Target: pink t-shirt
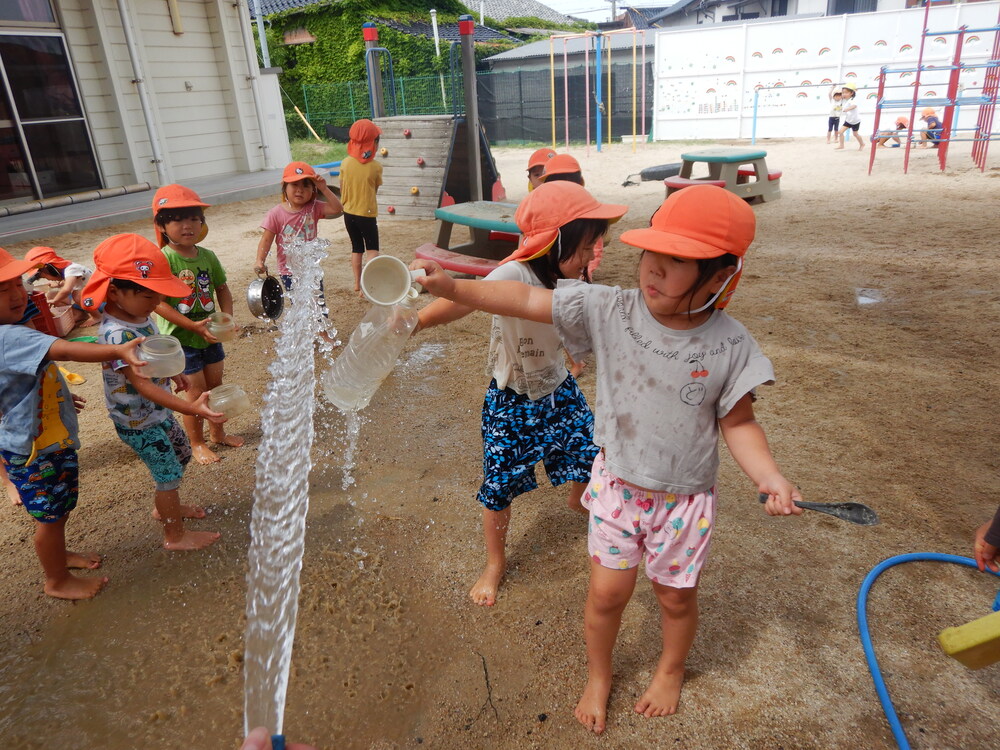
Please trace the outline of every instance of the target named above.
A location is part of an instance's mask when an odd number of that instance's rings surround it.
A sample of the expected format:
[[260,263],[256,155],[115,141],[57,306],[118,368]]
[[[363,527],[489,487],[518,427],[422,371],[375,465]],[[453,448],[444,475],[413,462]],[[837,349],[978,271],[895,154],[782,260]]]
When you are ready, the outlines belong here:
[[260,227],[274,233],[277,246],[277,258],[279,274],[290,275],[286,260],[286,245],[294,239],[299,238],[305,241],[310,241],[317,238],[317,221],[324,217],[326,204],[315,199],[297,211],[293,211],[280,204],[269,210]]

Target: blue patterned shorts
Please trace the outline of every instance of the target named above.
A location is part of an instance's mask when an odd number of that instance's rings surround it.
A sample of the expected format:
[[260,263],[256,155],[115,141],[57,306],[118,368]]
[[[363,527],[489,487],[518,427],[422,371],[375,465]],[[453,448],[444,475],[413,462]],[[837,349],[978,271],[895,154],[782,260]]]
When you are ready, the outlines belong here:
[[538,488],[534,466],[541,460],[551,483],[555,487],[567,481],[588,482],[593,461],[599,450],[593,443],[594,417],[574,378],[568,375],[566,380],[549,396],[534,401],[509,389],[498,390],[495,379],[491,382],[484,401],[482,419],[482,433],[484,445],[483,469],[484,480],[476,497],[488,510],[499,511],[508,507],[514,497]]
[[0,450],[0,457],[11,481],[17,488],[24,508],[37,522],[52,523],[60,520],[76,507],[78,495],[78,465],[77,452],[72,449],[66,449],[40,455],[30,464],[26,463],[28,456]]
[[184,466],[190,461],[192,453],[189,441],[183,429],[174,418],[170,417],[160,424],[139,430],[125,428],[115,425],[119,438],[132,448],[147,467],[152,475],[158,491],[168,491],[177,489],[180,485],[184,471]]

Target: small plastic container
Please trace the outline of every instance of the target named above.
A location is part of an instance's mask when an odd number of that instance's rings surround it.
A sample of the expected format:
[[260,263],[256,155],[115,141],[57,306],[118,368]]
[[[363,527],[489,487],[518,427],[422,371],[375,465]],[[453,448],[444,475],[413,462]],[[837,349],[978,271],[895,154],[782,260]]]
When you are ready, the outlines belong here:
[[185,367],[185,356],[180,343],[175,337],[167,335],[154,335],[146,338],[139,346],[139,357],[148,363],[143,369],[143,374],[148,377],[159,378],[167,378],[181,374]]
[[215,312],[210,317],[208,327],[208,331],[220,342],[231,341],[237,337],[236,326],[232,316],[223,312]]
[[216,387],[211,390],[208,403],[209,407],[213,411],[223,413],[229,420],[247,411],[251,408],[250,400],[240,386],[233,384],[225,384]]

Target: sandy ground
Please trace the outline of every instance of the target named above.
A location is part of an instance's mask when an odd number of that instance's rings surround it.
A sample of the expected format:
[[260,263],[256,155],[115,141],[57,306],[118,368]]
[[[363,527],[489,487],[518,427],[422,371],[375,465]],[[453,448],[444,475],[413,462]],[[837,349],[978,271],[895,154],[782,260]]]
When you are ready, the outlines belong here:
[[[731,312],[748,326],[775,364],[778,384],[764,391],[756,409],[783,469],[810,501],[863,501],[879,511],[881,526],[859,528],[813,512],[796,519],[772,520],[757,505],[754,488],[723,451],[720,520],[701,588],[702,618],[679,714],[649,721],[631,712],[658,656],[659,624],[652,591],[641,579],[619,637],[608,730],[601,739],[587,735],[571,715],[585,678],[582,615],[588,568],[585,521],[563,509],[563,492],[547,486],[518,500],[509,542],[510,572],[496,608],[471,607],[465,595],[481,566],[478,429],[488,317],[481,314],[416,336],[364,415],[350,487],[343,489],[346,434],[343,416],[324,406],[319,412],[299,618],[286,715],[286,733],[324,748],[582,748],[893,748],[857,635],[855,597],[864,575],[883,558],[917,550],[971,555],[971,530],[991,516],[999,497],[996,390],[1000,310],[998,155],[981,174],[960,147],[942,174],[932,151],[916,151],[905,176],[899,149],[881,151],[874,175],[866,176],[867,153],[835,152],[820,139],[764,142],[770,165],[783,170],[783,199],[756,207],[760,229]],[[170,554],[160,549],[148,474],[115,435],[104,412],[97,366],[77,365],[90,406],[82,416],[81,501],[68,526],[71,548],[101,551],[110,586],[94,600],[73,605],[44,597],[27,514],[5,504],[0,514],[5,574],[0,582],[0,733],[15,747],[236,747],[241,727],[245,568],[259,418],[244,414],[230,426],[249,440],[214,466],[189,466],[181,495],[210,507],[210,517],[191,526],[223,532],[222,542],[202,553]],[[895,704],[915,748],[993,747],[1000,722],[1000,667],[971,672],[942,654],[935,641],[938,630],[988,614],[998,580],[954,565],[921,562],[892,569],[875,586],[869,607],[873,636]],[[262,216],[273,201],[262,199],[210,209],[208,240],[229,271],[245,336],[227,347],[227,379],[261,398],[275,332],[249,316],[243,303]],[[662,198],[661,183],[622,187],[627,174],[678,159],[689,144],[630,144],[576,151],[594,195],[632,208],[614,229],[597,281],[631,286],[638,252],[613,240],[625,229],[644,225]],[[335,322],[345,340],[366,308],[352,293],[345,231],[337,220],[324,225],[333,245],[324,266]],[[405,258],[437,234],[434,221],[380,220],[384,249]],[[512,200],[523,198],[526,150],[497,149],[495,155]],[[86,263],[107,230],[47,238],[63,256]],[[152,235],[149,222],[115,228]],[[593,372],[580,380],[593,399]]]

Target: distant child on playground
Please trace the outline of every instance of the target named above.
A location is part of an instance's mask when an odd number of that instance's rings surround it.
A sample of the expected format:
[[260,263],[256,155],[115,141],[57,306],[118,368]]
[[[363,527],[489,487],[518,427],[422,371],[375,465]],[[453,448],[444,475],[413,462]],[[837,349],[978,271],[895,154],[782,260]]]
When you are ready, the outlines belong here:
[[849,83],[842,86],[842,106],[843,124],[838,133],[838,143],[837,150],[844,149],[845,145],[845,134],[847,130],[852,130],[858,143],[858,150],[863,150],[865,142],[860,133],[860,116],[856,99],[856,87]]
[[904,116],[898,116],[895,122],[895,128],[897,135],[889,135],[887,131],[879,131],[883,133],[876,141],[878,147],[885,147],[887,142],[890,138],[894,141],[893,148],[901,147],[900,134],[902,130],[904,134],[909,128],[909,119]]
[[[117,359],[102,366],[106,406],[119,438],[132,448],[149,470],[155,483],[155,518],[164,524],[164,547],[169,550],[193,550],[207,547],[220,537],[216,532],[186,530],[183,518],[205,518],[205,509],[195,505],[181,505],[178,491],[186,465],[191,457],[191,448],[184,431],[176,422],[172,411],[208,419],[214,423],[224,422],[226,417],[208,408],[208,392],[192,403],[170,392],[171,378],[141,378],[130,362]],[[104,240],[94,251],[96,270],[82,295],[85,309],[96,311],[105,303],[98,341],[118,345],[160,333],[151,315],[166,297],[186,297],[190,290],[187,284],[172,274],[162,251],[146,239],[134,234],[119,234]],[[189,384],[188,377],[182,374],[172,378],[178,391],[186,390]]]
[[352,245],[352,265],[355,292],[361,295],[360,279],[362,264],[377,256],[380,248],[377,220],[377,192],[382,183],[382,165],[375,158],[379,143],[381,131],[370,119],[360,119],[353,123],[349,131],[348,154],[341,162],[340,173],[341,198],[344,208],[344,223]]
[[[158,326],[162,333],[173,336],[181,342],[186,360],[184,372],[190,384],[185,393],[188,401],[195,402],[206,392],[222,384],[225,353],[222,345],[206,330],[212,315],[217,312],[233,315],[233,297],[228,285],[225,271],[215,253],[199,245],[207,235],[208,228],[203,209],[207,206],[192,189],[174,184],[160,187],[154,195],[152,206],[155,235],[172,273],[188,285],[187,295],[180,297],[168,297],[156,311],[160,316]],[[219,456],[205,443],[204,420],[199,416],[185,415],[183,421],[195,460],[202,465],[219,461]],[[209,434],[213,443],[236,447],[243,446],[243,437],[227,435],[223,423],[209,423]]]
[[39,246],[31,249],[25,256],[25,260],[42,265],[29,280],[30,284],[39,278],[57,284],[58,288],[46,294],[49,305],[53,307],[72,305],[76,324],[88,326],[97,324],[100,320],[99,316],[92,316],[85,312],[80,305],[80,293],[92,274],[92,270],[81,264],[71,262],[60,257],[52,248]]
[[837,86],[833,86],[829,94],[829,98],[831,103],[831,109],[829,113],[828,120],[826,141],[829,145],[831,138],[835,139],[839,136],[837,132],[840,125],[840,119],[842,111],[842,92]]
[[[318,175],[312,167],[304,162],[292,162],[285,167],[282,178],[282,203],[275,206],[267,213],[260,227],[264,230],[258,246],[254,270],[257,274],[267,273],[266,260],[273,244],[277,242],[277,263],[279,275],[286,289],[291,289],[293,281],[287,262],[288,245],[294,240],[311,241],[318,237],[317,222],[321,219],[337,218],[343,211],[340,200],[328,187],[324,178]],[[322,280],[319,298],[321,306],[325,308]],[[318,200],[321,194],[324,200]]]
[[[487,557],[485,569],[470,591],[470,598],[478,605],[493,606],[506,568],[505,544],[513,498],[537,488],[535,465],[541,461],[553,486],[570,482],[567,506],[582,513],[581,499],[597,449],[592,440],[593,415],[573,376],[567,371],[561,345],[551,318],[534,322],[499,314],[493,319],[487,368],[492,374],[482,409],[483,479],[476,499],[483,505],[482,518]],[[476,286],[499,290],[517,281],[527,289],[550,291],[565,279],[580,279],[592,256],[593,243],[607,231],[608,224],[620,218],[628,208],[598,203],[585,189],[568,181],[539,185],[518,207],[514,218],[522,233],[518,249]],[[472,312],[475,305],[440,298],[420,311],[418,330],[455,321]],[[428,285],[437,294],[438,285]]]
[[929,144],[936,148],[939,146],[941,135],[943,128],[941,121],[937,116],[933,108],[926,108],[922,110],[920,119],[925,123],[926,129],[921,132],[921,148],[927,148]]
[[557,155],[552,148],[539,148],[530,155],[527,168],[528,184],[529,193],[543,183],[543,177],[547,163]]
[[[568,154],[556,154],[545,164],[542,182],[547,183],[561,181],[573,182],[581,186],[585,185],[580,164],[575,158]],[[587,267],[585,281],[590,281],[594,272],[598,268],[603,257],[603,249],[604,245],[603,236],[598,238],[594,246],[593,258]]]
[[774,382],[773,368],[746,328],[721,310],[732,295],[755,230],[754,212],[744,201],[725,189],[707,185],[689,187],[670,196],[653,216],[651,228],[625,231],[621,240],[644,250],[639,262],[639,288],[631,290],[563,281],[554,291],[509,281],[485,283],[454,280],[428,260],[413,263],[429,272],[420,281],[428,290],[460,305],[552,325],[571,355],[579,359],[593,352],[598,363],[595,441],[600,448],[583,501],[590,511],[588,543],[592,575],[584,614],[589,680],[574,713],[583,725],[599,735],[605,729],[607,703],[612,684],[612,651],[642,558],[659,604],[662,624],[662,653],[650,683],[633,710],[649,718],[677,711],[688,656],[698,623],[697,586],[712,535],[716,512],[719,431],[737,463],[767,498],[764,508],[769,515],[799,514],[800,493],[779,471],[752,406],[756,387]]
[[95,362],[121,359],[141,371],[143,364],[136,354],[137,341],[110,346],[66,341],[18,324],[24,314],[28,298],[21,276],[40,267],[38,260],[17,261],[0,248],[0,426],[0,461],[25,510],[35,521],[34,546],[45,575],[44,593],[61,599],[84,599],[92,597],[107,583],[107,577],[81,578],[70,574],[69,568],[97,569],[102,562],[99,554],[68,552],[65,545],[65,525],[78,499],[78,470],[77,451],[80,445],[76,412],[83,407],[84,399],[71,394],[55,361]]

